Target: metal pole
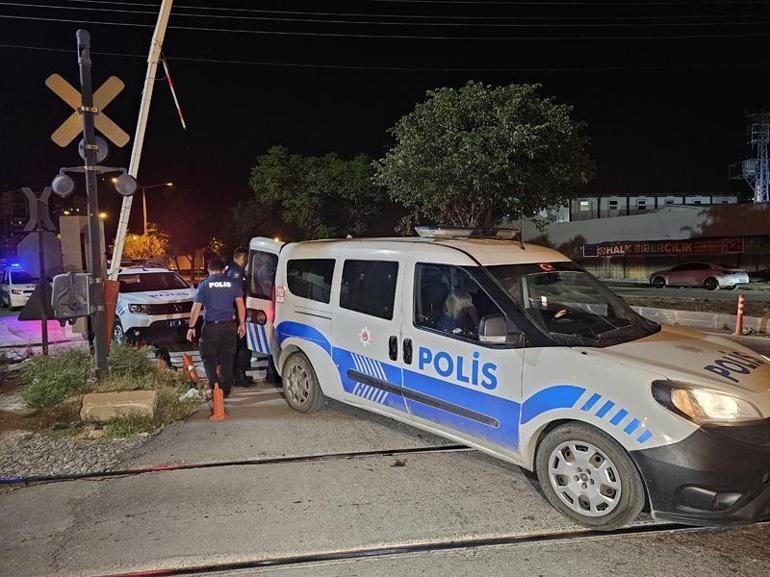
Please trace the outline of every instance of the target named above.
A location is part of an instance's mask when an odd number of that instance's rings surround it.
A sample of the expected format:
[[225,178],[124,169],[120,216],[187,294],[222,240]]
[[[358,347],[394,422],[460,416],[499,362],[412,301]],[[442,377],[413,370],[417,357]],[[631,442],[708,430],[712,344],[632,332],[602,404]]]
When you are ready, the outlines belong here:
[[85,173],[88,215],[89,257],[89,269],[91,274],[90,293],[92,310],[91,315],[94,344],[95,366],[97,377],[108,369],[107,358],[107,344],[104,314],[102,254],[99,213],[97,171],[97,147],[94,136],[94,114],[97,112],[93,106],[93,94],[91,74],[90,35],[86,30],[77,30],[78,60],[80,71],[82,105],[80,110],[83,120],[83,133],[85,145]]
[[146,187],[141,187],[142,191],[143,211],[143,233],[146,237],[147,233],[147,225],[148,221],[147,214],[147,206],[146,191]]
[[46,271],[44,249],[44,229],[42,221],[43,210],[46,210],[43,202],[39,199],[37,200],[38,212],[38,238],[39,268],[38,272],[39,276],[39,280],[38,289],[40,301],[40,311],[42,346],[42,353],[44,356],[48,355],[48,332],[47,323],[48,319],[47,314],[48,297]]
[[[163,0],[161,5],[148,56],[148,65],[141,101],[138,121],[134,138],[131,159],[128,171],[129,175],[137,179],[139,169],[144,138],[158,63],[160,59],[162,46],[172,6],[174,0]],[[132,203],[132,197],[128,196],[123,199],[115,240],[109,276],[110,280],[117,280]]]

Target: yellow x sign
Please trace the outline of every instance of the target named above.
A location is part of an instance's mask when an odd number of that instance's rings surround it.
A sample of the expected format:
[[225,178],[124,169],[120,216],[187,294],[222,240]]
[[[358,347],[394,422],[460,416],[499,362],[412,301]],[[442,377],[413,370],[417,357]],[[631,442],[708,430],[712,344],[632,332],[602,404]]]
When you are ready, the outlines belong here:
[[[67,147],[82,131],[82,127],[79,109],[82,103],[80,92],[58,74],[52,74],[46,79],[45,84],[71,107],[74,111],[51,136],[52,140],[61,147]],[[98,130],[118,147],[123,147],[130,139],[129,135],[104,114],[103,110],[123,89],[125,85],[120,79],[111,75],[93,95],[93,104],[99,113],[94,115],[94,126]]]

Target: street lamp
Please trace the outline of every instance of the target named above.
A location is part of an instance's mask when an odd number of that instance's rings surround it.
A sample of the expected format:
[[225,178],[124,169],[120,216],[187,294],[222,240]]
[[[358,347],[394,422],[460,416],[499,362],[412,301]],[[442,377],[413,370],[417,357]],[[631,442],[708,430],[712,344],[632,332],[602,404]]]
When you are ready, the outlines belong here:
[[[167,182],[158,184],[143,186],[138,184],[138,188],[142,191],[143,219],[143,234],[147,234],[148,217],[147,213],[146,190],[165,187],[170,187],[174,186],[174,182]],[[113,178],[113,183],[115,180]]]
[[109,217],[108,216],[107,212],[100,212],[99,215],[99,219],[101,220],[105,220]]

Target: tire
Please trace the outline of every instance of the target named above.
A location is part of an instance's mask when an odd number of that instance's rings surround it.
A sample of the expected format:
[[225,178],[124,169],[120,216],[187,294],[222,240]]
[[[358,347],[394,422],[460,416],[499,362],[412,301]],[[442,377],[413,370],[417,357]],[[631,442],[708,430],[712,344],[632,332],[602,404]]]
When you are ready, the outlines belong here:
[[643,483],[638,471],[626,451],[611,437],[595,427],[581,423],[572,422],[559,426],[546,435],[538,447],[536,458],[536,472],[542,489],[549,503],[563,514],[581,524],[596,530],[607,531],[624,526],[636,519],[645,504],[645,493]]
[[731,285],[723,288],[726,290],[735,290],[737,287],[737,285]]
[[291,408],[302,413],[310,413],[320,410],[325,402],[325,397],[321,389],[315,372],[309,359],[302,352],[295,352],[289,356],[284,365],[282,373],[282,383],[286,399]]
[[711,291],[716,290],[719,288],[719,284],[716,278],[712,277],[709,277],[704,280],[703,284],[703,288],[704,288]]
[[115,317],[113,325],[112,334],[112,342],[119,344],[126,344],[127,340],[122,324],[119,318]]
[[665,287],[666,283],[665,278],[660,276],[655,276],[657,277],[653,278],[652,283],[653,287],[660,289]]

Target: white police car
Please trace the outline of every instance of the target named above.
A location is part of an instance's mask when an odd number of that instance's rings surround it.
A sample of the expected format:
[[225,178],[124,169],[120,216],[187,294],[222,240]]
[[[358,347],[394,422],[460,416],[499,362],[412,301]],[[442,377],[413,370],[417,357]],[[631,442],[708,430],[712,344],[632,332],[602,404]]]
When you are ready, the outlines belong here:
[[0,306],[5,306],[13,309],[25,306],[37,285],[38,279],[27,271],[23,269],[21,265],[17,263],[12,263],[6,270],[0,271]]
[[654,516],[701,524],[745,523],[770,517],[770,368],[767,358],[730,341],[652,322],[641,317],[587,272],[556,251],[539,246],[486,238],[464,230],[422,230],[423,238],[373,239],[303,242],[262,248],[277,255],[273,356],[290,406],[302,412],[317,410],[326,396],[403,421],[537,472],[544,493],[552,505],[577,522],[599,529],[612,529],[632,521],[646,505]]
[[118,278],[120,286],[115,315],[112,338],[117,342],[144,342],[156,344],[184,341],[190,311],[192,307],[195,290],[175,272],[162,268],[152,268],[132,267],[121,269]]

